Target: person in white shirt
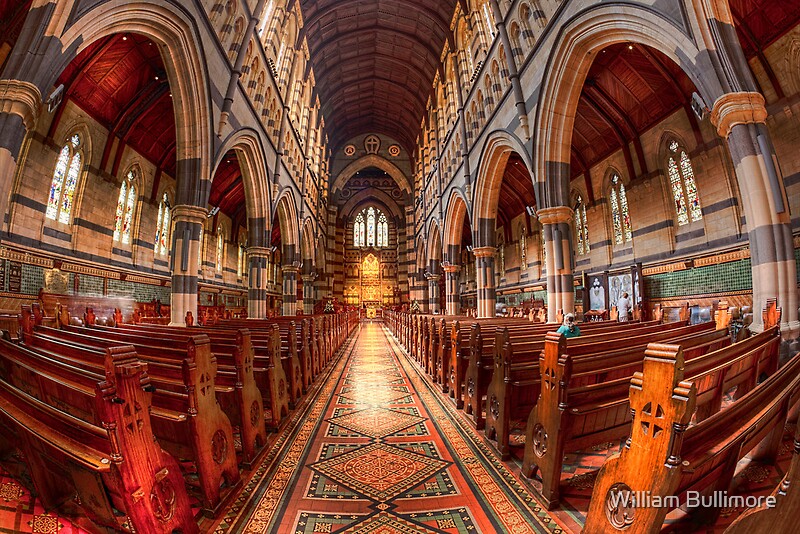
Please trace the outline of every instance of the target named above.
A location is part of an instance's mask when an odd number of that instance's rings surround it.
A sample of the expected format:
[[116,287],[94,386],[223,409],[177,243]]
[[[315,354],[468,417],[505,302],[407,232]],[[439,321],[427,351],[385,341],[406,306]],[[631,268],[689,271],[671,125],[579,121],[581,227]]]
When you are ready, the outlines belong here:
[[631,303],[627,292],[625,292],[619,299],[617,303],[618,318],[619,322],[625,322],[629,321],[629,316],[631,309]]

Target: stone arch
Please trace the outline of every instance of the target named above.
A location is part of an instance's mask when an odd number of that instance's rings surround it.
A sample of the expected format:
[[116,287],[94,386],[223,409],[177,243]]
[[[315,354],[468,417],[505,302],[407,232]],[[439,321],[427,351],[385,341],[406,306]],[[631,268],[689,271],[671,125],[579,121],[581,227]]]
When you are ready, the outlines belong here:
[[300,252],[303,263],[303,272],[310,272],[315,264],[316,249],[315,245],[313,225],[311,218],[309,217],[304,221],[302,231],[302,238]]
[[[476,186],[473,195],[473,210],[471,218],[476,247],[494,246],[494,230],[498,207],[500,191],[507,162],[512,153],[518,153],[531,175],[532,164],[528,152],[521,141],[515,135],[499,130],[491,133],[488,137],[483,148],[478,169]],[[540,195],[534,180],[534,189],[536,196],[536,203],[540,206]]]
[[428,269],[432,273],[439,274],[441,271],[441,263],[443,258],[442,235],[438,221],[434,220],[430,224],[428,232],[428,250],[427,255],[429,259]]
[[300,232],[296,206],[296,200],[292,190],[285,190],[279,197],[273,211],[280,227],[282,246],[282,256],[284,265],[290,265],[296,261],[300,261],[297,253],[300,242]]
[[402,190],[404,190],[407,194],[411,194],[412,190],[408,179],[402,171],[394,164],[388,160],[376,154],[370,154],[359,159],[351,163],[340,172],[333,184],[330,192],[333,194],[342,189],[344,186],[355,173],[366,168],[375,167],[385,172],[391,176]]
[[270,209],[270,186],[269,181],[270,173],[264,158],[265,151],[260,138],[254,130],[244,129],[231,134],[223,143],[219,150],[212,175],[216,174],[216,169],[230,150],[236,150],[244,184],[246,208],[251,241],[250,246],[267,246],[267,230],[272,217]]
[[[58,76],[77,55],[98,39],[117,33],[135,33],[144,35],[165,49],[162,56],[171,90],[175,112],[177,175],[179,204],[201,205],[200,200],[206,197],[202,192],[210,187],[210,175],[212,138],[210,93],[205,63],[201,56],[202,39],[196,32],[196,24],[191,14],[183,8],[153,0],[144,0],[135,3],[121,2],[105,2],[86,12],[65,29],[70,11],[65,9],[54,23],[58,26],[64,53],[51,71],[50,78],[43,87],[51,87]],[[180,182],[194,180],[188,184]]]
[[445,255],[444,259],[453,264],[457,264],[460,260],[456,255],[462,244],[461,240],[465,221],[469,222],[469,208],[466,200],[459,190],[452,191],[447,205],[443,236],[443,243]]
[[354,212],[363,205],[371,202],[385,209],[385,213],[393,215],[399,226],[405,223],[403,211],[395,200],[389,195],[383,191],[379,190],[371,190],[365,189],[354,195],[343,205],[339,211],[341,217],[349,218],[353,216]]
[[535,123],[535,138],[533,159],[535,165],[533,174],[541,192],[540,207],[544,208],[567,205],[568,199],[570,150],[574,123],[578,103],[585,79],[597,52],[610,45],[620,42],[638,43],[659,50],[683,69],[702,95],[710,96],[722,94],[722,89],[715,75],[706,75],[703,71],[714,72],[713,66],[690,62],[696,57],[698,62],[705,61],[696,46],[681,29],[670,25],[667,20],[654,16],[652,11],[633,6],[621,18],[617,8],[605,5],[600,5],[583,12],[563,27],[549,59],[538,102]]

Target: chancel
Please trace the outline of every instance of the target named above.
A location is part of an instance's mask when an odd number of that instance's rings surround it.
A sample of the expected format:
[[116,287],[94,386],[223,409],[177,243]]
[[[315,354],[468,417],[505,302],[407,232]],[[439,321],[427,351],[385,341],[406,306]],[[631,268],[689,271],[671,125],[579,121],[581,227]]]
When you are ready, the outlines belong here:
[[800,300],[800,2],[789,0],[436,0],[0,0],[0,531],[29,533],[221,533],[718,532],[748,534],[796,532],[800,514]]

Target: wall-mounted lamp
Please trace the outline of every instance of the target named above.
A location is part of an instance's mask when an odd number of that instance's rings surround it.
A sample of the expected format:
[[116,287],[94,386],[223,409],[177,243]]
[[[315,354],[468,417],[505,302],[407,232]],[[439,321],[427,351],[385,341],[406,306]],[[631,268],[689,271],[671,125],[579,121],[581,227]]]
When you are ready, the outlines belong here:
[[531,206],[526,206],[526,208],[525,208],[528,215],[531,216],[535,217],[536,216],[536,212],[535,207]]
[[207,218],[211,218],[218,214],[220,210],[220,208],[218,207],[212,207],[210,211],[208,212],[207,217]]

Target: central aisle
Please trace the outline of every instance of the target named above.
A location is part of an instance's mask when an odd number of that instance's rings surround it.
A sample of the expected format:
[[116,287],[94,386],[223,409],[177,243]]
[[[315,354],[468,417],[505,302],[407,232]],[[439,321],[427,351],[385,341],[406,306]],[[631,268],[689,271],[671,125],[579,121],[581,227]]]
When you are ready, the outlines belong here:
[[300,412],[251,481],[218,532],[267,532],[290,533],[334,532],[382,533],[443,532],[560,532],[550,517],[539,509],[502,463],[497,461],[477,436],[430,390],[381,323],[363,323],[324,383]]

